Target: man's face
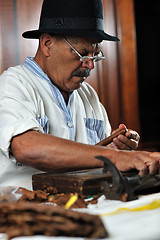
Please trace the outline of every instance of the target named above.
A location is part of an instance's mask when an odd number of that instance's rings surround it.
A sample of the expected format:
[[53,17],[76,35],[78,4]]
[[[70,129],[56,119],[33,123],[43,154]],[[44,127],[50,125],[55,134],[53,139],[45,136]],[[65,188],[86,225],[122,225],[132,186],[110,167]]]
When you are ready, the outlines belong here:
[[[50,55],[45,66],[46,72],[53,84],[54,84],[61,90],[68,93],[73,91],[74,90],[79,88],[84,80],[90,75],[90,71],[95,68],[94,67],[94,63],[95,64],[93,60],[90,60],[82,62],[79,60],[80,58],[78,55],[64,39],[65,38],[55,39],[53,36],[52,39],[54,39],[53,44],[50,45]],[[100,51],[101,47],[100,43],[82,38],[76,37],[67,37],[67,41],[83,56],[88,56],[92,57]]]

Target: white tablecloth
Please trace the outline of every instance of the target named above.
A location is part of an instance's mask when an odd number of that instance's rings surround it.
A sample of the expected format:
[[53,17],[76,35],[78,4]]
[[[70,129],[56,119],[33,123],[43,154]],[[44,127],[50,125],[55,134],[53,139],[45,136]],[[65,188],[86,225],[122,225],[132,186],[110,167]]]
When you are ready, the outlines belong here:
[[[118,201],[112,200],[106,200],[104,196],[100,198],[97,204],[92,205],[90,204],[87,209],[78,209],[78,211],[85,212],[92,214],[96,214],[103,215],[101,217],[106,228],[109,234],[108,240],[160,240],[160,207],[150,210],[150,209],[138,211],[120,211],[115,214],[111,215],[105,215],[105,214],[114,212],[118,209],[123,207],[132,209],[135,208],[153,203],[154,200],[160,200],[160,192],[155,194],[147,195],[139,197],[139,199],[133,201],[125,202]],[[75,238],[59,237],[52,237],[37,236],[33,237],[24,237],[14,238],[14,240],[46,240],[50,239],[51,240],[56,239],[65,240],[69,239],[70,240]],[[6,240],[5,235],[0,234],[0,240]],[[77,240],[84,239],[82,238],[76,238]]]

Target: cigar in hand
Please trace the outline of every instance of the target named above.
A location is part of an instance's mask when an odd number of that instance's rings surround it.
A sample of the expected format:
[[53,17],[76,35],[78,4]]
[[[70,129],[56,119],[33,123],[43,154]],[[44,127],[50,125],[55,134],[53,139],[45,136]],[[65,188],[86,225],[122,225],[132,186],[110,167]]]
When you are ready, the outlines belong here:
[[124,129],[117,130],[112,134],[108,137],[104,139],[95,145],[104,146],[105,146],[111,143],[115,137],[116,137],[121,134],[124,135],[126,135],[124,134],[128,131],[127,130],[126,128],[122,128]]

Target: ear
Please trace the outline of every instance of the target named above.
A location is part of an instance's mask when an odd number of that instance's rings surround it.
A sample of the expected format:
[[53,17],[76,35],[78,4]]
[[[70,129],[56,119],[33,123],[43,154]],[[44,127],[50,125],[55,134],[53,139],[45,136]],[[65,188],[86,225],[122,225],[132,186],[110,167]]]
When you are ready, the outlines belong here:
[[41,49],[43,53],[46,57],[49,57],[50,55],[50,49],[53,39],[51,35],[47,34],[42,34],[40,38],[40,43]]

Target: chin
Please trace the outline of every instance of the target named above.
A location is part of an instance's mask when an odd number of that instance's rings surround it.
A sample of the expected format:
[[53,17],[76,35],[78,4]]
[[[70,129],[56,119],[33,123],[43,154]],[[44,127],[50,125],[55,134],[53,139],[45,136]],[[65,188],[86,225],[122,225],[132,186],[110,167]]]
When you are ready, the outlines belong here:
[[69,88],[69,92],[71,92],[80,88],[81,87],[83,82],[79,82],[75,84],[74,85],[73,87]]
[[79,82],[78,84],[77,82],[77,87],[74,88],[77,89],[81,87],[83,83],[84,82]]

